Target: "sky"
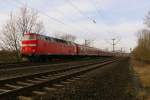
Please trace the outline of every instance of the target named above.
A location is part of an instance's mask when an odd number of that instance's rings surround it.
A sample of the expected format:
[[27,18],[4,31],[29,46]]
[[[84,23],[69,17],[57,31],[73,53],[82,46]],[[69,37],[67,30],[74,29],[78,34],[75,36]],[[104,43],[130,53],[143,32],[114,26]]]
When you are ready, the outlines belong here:
[[61,34],[68,33],[66,34],[71,34],[77,37],[77,42],[82,44],[85,40],[89,40],[93,41],[91,45],[98,48],[112,50],[112,44],[111,46],[112,40],[110,39],[115,38],[119,41],[116,46],[116,50],[120,50],[121,48],[124,50],[129,51],[131,47],[132,48],[136,47],[137,43],[137,32],[145,27],[143,23],[144,18],[146,14],[150,11],[150,0],[0,0],[1,1],[0,6],[0,28],[2,28],[2,25],[6,22],[9,17],[10,12],[17,12],[21,6],[22,7],[25,3],[30,9],[36,9],[39,13],[39,19],[44,22],[45,30],[45,34],[49,36],[53,36],[57,33]]

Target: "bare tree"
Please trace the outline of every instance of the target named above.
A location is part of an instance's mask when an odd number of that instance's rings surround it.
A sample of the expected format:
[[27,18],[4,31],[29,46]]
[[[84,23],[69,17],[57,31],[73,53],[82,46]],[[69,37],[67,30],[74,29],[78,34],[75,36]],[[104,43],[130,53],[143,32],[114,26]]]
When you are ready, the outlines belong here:
[[18,29],[21,33],[23,35],[27,32],[31,32],[41,34],[44,32],[44,27],[42,22],[38,19],[39,17],[38,16],[38,12],[32,9],[30,9],[25,6],[25,7],[20,8],[20,14],[19,14],[17,23]]
[[150,50],[150,13],[149,11],[144,20],[144,24],[148,27],[146,29],[142,29],[142,30],[138,32],[138,46],[133,50],[133,54],[135,58],[141,61],[150,62],[150,52],[149,54]]
[[38,18],[38,13],[35,11],[31,9],[28,9],[27,7],[24,7],[20,8],[20,11],[18,15],[16,16],[14,16],[11,12],[10,17],[10,18],[4,26],[1,32],[2,33],[1,44],[2,49],[11,51],[15,51],[16,52],[16,56],[18,59],[19,61],[20,57],[20,46],[22,38],[23,35],[27,32],[31,32],[40,34],[44,31],[44,27],[42,22],[38,19],[39,17]]
[[144,24],[147,25],[150,29],[150,10],[146,16],[145,15]]
[[74,42],[76,40],[76,36],[69,34],[63,34],[65,33],[59,34],[58,33],[54,35],[56,36],[54,37],[68,41],[70,41]]
[[149,61],[150,63],[150,53],[149,55],[150,49],[150,31],[145,29],[141,31],[138,33],[138,45],[134,50],[134,55],[135,55],[137,59],[144,61]]
[[1,42],[2,40],[1,45],[2,49],[10,51],[15,51],[16,55],[16,56],[18,59],[19,61],[20,55],[20,49],[19,51],[20,47],[21,35],[19,34],[18,33],[17,27],[16,20],[13,16],[11,12],[10,17],[10,18],[4,26],[2,32],[2,38]]

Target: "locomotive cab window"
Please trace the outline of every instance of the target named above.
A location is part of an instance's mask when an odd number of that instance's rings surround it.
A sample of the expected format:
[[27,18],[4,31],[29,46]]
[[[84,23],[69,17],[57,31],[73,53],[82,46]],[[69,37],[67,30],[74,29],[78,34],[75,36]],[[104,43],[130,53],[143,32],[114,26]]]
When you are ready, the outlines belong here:
[[46,40],[45,37],[41,36],[37,36],[37,39],[40,40]]
[[23,40],[36,40],[36,36],[34,35],[24,35]]

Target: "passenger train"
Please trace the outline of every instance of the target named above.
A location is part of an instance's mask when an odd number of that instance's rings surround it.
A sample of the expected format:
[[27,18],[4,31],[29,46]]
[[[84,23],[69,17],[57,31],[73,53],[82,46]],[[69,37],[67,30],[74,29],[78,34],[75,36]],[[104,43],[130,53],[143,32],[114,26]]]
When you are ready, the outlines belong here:
[[78,44],[70,41],[67,41],[60,39],[55,38],[42,35],[34,33],[26,33],[23,38],[22,43],[21,50],[21,54],[23,58],[26,58],[31,61],[37,61],[42,60],[40,61],[45,61],[52,58],[70,57],[76,57],[93,56],[112,56],[115,54],[111,52],[107,52],[96,48],[83,45]]

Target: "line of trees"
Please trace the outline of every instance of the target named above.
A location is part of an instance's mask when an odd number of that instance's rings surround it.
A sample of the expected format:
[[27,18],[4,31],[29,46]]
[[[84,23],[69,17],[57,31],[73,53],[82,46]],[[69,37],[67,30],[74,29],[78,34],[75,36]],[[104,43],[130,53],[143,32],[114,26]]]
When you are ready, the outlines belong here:
[[139,30],[138,37],[138,46],[134,49],[133,53],[135,58],[141,61],[148,62],[150,62],[150,13],[149,11],[145,18],[144,23],[147,27],[147,28],[140,31]]

